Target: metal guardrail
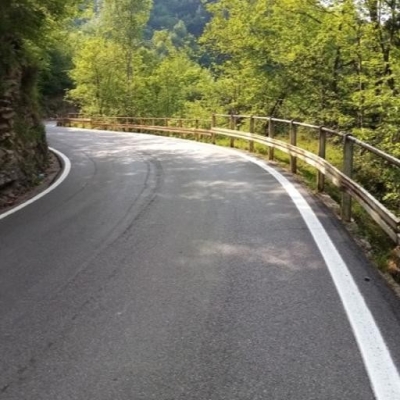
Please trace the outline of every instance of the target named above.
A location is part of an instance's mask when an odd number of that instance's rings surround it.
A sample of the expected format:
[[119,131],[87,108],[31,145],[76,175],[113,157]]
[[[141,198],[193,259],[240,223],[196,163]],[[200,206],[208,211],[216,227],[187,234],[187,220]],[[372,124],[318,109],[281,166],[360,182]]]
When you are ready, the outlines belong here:
[[[342,191],[342,199],[341,203],[342,217],[345,221],[351,221],[352,199],[356,200],[372,218],[388,235],[396,244],[400,245],[400,218],[387,208],[358,183],[353,180],[354,147],[355,145],[375,155],[392,166],[400,168],[400,160],[350,135],[320,126],[276,118],[242,115],[213,114],[211,120],[171,118],[109,117],[83,118],[75,115],[58,119],[58,126],[72,126],[76,124],[95,129],[105,129],[146,132],[171,133],[181,135],[185,137],[191,136],[198,140],[202,138],[208,138],[215,145],[217,135],[225,136],[230,139],[230,146],[234,147],[235,139],[245,140],[249,142],[249,151],[254,151],[254,142],[268,147],[268,160],[274,160],[274,149],[280,150],[290,156],[290,169],[292,173],[297,173],[297,160],[300,159],[313,167],[318,171],[317,178],[317,187],[319,191],[323,191],[325,186],[325,179],[329,179],[332,183]],[[343,143],[343,160],[342,171],[326,160],[327,135],[337,136]],[[299,127],[316,131],[318,136],[318,155],[297,146],[297,132]],[[275,138],[275,129],[278,124],[286,124],[289,128],[289,143]],[[255,125],[257,121],[263,121],[266,125],[266,137],[255,133]],[[239,130],[239,123],[248,120],[248,131]],[[218,127],[217,120],[221,118],[226,119],[225,127]]]

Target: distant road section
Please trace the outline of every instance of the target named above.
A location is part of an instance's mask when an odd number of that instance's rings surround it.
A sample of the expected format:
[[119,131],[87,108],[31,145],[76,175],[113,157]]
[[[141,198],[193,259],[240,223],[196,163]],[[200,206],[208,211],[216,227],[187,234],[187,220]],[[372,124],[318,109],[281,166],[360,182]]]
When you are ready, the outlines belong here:
[[[0,400],[259,400],[396,400],[399,389],[397,368],[400,364],[398,337],[400,330],[400,304],[331,214],[294,183],[292,196],[272,174],[232,151],[204,144],[148,135],[76,130],[47,126],[50,145],[65,154],[71,161],[72,168],[68,176],[55,190],[19,211],[0,220]],[[343,293],[337,290],[338,281],[353,282],[350,295],[362,300],[370,319],[343,305]],[[343,265],[327,260],[317,240],[328,236]],[[355,324],[362,323],[366,339],[378,336],[383,340],[362,352]],[[307,225],[303,217],[305,212],[317,215],[322,225]],[[298,189],[309,203],[297,203]],[[367,367],[372,354],[373,358],[375,367]]]

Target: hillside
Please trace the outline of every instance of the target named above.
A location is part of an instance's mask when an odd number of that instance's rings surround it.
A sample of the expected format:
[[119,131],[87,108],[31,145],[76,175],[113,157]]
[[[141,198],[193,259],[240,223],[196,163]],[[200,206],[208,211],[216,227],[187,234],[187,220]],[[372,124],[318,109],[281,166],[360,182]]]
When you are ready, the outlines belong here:
[[209,21],[209,15],[205,10],[201,0],[154,0],[153,7],[148,25],[147,32],[148,35],[157,30],[170,30],[180,21],[184,22],[189,33],[198,38],[203,32],[205,24]]

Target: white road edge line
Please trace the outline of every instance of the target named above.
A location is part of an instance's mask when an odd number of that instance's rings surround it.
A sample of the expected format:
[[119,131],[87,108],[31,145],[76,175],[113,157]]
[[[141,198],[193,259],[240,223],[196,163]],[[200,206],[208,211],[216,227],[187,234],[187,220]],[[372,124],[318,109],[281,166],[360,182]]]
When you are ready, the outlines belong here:
[[0,220],[1,220],[18,211],[22,209],[43,197],[55,189],[66,179],[70,172],[71,168],[71,163],[67,156],[57,150],[53,148],[49,147],[49,150],[56,154],[63,162],[63,169],[62,173],[58,178],[52,185],[42,192],[32,198],[10,210],[0,215]]
[[322,255],[341,299],[358,345],[370,380],[373,391],[377,400],[389,400],[400,399],[400,376],[391,356],[388,348],[371,312],[368,307],[347,266],[329,236],[311,207],[292,183],[284,176],[262,161],[247,155],[236,152],[235,153],[257,165],[273,176],[283,187],[289,195],[299,211]]
[[[352,329],[371,383],[371,386],[377,400],[391,400],[400,399],[400,377],[383,337],[366,302],[343,259],[316,215],[305,199],[292,183],[280,173],[264,162],[241,152],[229,149],[224,149],[225,151],[239,156],[255,164],[273,176],[282,186],[291,198],[306,224],[326,264],[343,305]],[[93,132],[112,133],[114,131],[98,131]],[[202,145],[214,147],[216,146],[202,143]],[[143,134],[130,133],[143,136]]]

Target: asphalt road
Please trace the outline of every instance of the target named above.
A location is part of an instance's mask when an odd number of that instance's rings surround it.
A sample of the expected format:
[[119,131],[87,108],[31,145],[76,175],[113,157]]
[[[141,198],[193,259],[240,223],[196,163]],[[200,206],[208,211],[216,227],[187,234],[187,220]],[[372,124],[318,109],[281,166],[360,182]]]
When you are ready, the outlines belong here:
[[[83,131],[48,127],[50,145],[71,158],[72,172],[61,185],[45,197],[0,221],[0,399],[15,400],[254,400],[258,399],[329,400],[375,399],[366,369],[347,316],[326,264],[300,214],[283,188],[270,174],[234,153],[209,145],[146,135]],[[399,302],[329,212],[299,188],[320,219],[350,270],[381,332],[395,364],[400,366],[400,331]]]

